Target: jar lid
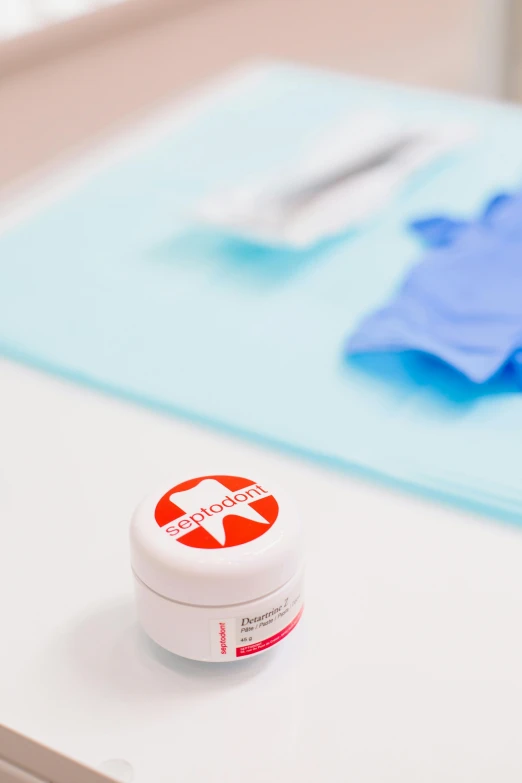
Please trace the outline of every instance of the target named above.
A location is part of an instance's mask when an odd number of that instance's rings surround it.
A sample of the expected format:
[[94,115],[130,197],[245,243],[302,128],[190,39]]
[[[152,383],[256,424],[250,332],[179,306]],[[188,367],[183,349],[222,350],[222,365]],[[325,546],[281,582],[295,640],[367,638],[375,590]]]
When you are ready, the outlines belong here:
[[169,599],[189,604],[209,606],[222,606],[242,603],[257,599],[278,589],[293,577],[303,563],[303,534],[299,516],[288,496],[271,482],[265,483],[230,475],[210,475],[190,479],[163,489],[145,499],[136,510],[131,523],[131,561],[135,575],[152,590]]

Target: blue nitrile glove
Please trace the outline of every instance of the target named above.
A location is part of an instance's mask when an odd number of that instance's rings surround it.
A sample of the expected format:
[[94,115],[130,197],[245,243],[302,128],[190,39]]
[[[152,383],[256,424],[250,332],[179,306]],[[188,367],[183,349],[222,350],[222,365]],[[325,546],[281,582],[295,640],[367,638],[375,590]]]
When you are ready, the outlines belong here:
[[396,296],[388,305],[364,319],[347,343],[348,354],[414,350],[438,357],[476,383],[486,382],[505,365],[510,362],[518,374],[522,387],[522,193],[510,197],[502,194],[491,201],[480,220],[471,224],[439,218],[415,222],[412,228],[425,239],[431,248],[420,262],[410,272]]

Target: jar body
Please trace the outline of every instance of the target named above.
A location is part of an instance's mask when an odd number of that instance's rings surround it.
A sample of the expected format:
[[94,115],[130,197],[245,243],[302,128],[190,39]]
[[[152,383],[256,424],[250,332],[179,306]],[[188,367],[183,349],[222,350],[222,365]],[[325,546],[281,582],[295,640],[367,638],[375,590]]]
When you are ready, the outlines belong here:
[[205,662],[224,662],[241,659],[257,655],[280,643],[298,625],[303,609],[303,571],[301,570],[292,578],[276,591],[248,603],[217,607],[193,605],[176,601],[163,597],[149,588],[134,574],[136,601],[139,620],[147,635],[162,647],[182,657]]

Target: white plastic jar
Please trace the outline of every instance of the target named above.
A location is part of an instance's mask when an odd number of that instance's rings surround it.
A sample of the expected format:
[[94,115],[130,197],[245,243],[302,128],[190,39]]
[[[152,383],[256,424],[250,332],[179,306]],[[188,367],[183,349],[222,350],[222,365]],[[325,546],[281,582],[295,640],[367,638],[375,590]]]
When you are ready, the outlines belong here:
[[213,475],[195,478],[175,485],[145,499],[134,513],[131,526],[131,558],[139,619],[146,633],[161,646],[183,657],[203,661],[230,661],[258,654],[280,643],[298,625],[303,609],[303,536],[300,518],[289,498],[274,486],[236,476]]

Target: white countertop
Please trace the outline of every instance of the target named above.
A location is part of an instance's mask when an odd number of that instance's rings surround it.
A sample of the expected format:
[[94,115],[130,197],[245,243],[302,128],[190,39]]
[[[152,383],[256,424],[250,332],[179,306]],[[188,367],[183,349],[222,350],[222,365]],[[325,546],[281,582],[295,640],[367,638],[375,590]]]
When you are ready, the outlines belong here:
[[[431,503],[172,418],[69,384],[7,361],[0,362],[0,722],[94,768],[116,758],[133,770],[135,783],[317,783],[442,783],[520,783],[522,710],[522,530]],[[224,665],[204,665],[181,660],[153,645],[138,628],[133,602],[127,534],[130,515],[139,498],[165,477],[175,483],[193,476],[233,472],[240,467],[245,475],[274,475],[288,490],[306,498],[309,550],[304,621],[282,646],[253,660]]]
[[[6,362],[0,363],[0,517],[2,522],[1,573],[0,721],[95,767],[109,759],[124,759],[132,766],[136,783],[278,781],[346,783],[472,781],[519,783],[522,710],[522,531],[400,494],[105,397]],[[162,476],[186,477],[203,462],[221,471],[242,463],[259,473],[274,472],[293,491],[307,487],[309,546],[306,619],[283,646],[250,662],[218,666],[195,664],[178,659],[151,644],[136,625],[128,560],[127,523],[135,502]]]

